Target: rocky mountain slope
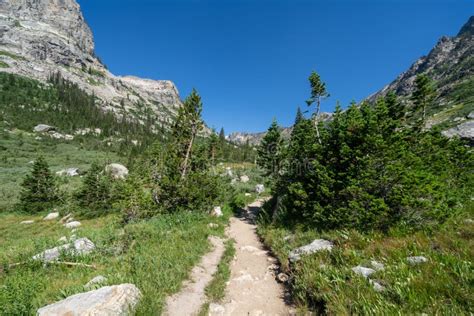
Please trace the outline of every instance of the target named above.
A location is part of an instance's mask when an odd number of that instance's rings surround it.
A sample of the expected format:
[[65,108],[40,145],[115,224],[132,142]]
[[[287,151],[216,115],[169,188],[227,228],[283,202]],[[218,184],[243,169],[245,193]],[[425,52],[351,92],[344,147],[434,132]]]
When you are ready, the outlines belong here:
[[427,56],[420,57],[408,70],[401,74],[390,84],[368,98],[369,101],[374,101],[378,97],[386,95],[390,91],[395,91],[410,108],[411,103],[409,98],[414,88],[414,82],[417,75],[425,73],[435,81],[439,95],[435,101],[434,106],[428,110],[429,117],[427,123],[427,129],[438,124],[445,130],[445,135],[450,137],[456,135],[469,139],[474,139],[474,19],[473,15],[462,28],[456,36],[452,37],[443,36]]
[[[391,83],[367,98],[368,102],[373,102],[379,97],[385,96],[390,91],[394,91],[410,110],[411,102],[409,98],[413,90],[416,76],[423,73],[429,75],[436,83],[439,95],[433,107],[428,110],[427,129],[438,124],[445,130],[444,134],[449,137],[458,136],[473,141],[474,137],[474,15],[468,21],[454,37],[443,36],[429,54],[420,58],[405,72],[401,74]],[[266,133],[233,133],[227,138],[236,143],[243,143],[258,144]],[[332,113],[325,113],[323,120],[330,120]],[[283,128],[284,134],[290,135],[292,128]]]
[[176,87],[171,81],[163,80],[148,80],[130,76],[122,77],[113,75],[94,53],[94,42],[92,32],[85,21],[78,3],[74,0],[0,0],[0,71],[17,74],[46,82],[51,74],[58,72],[65,78],[77,84],[86,92],[96,95],[101,101],[101,105],[104,109],[115,112],[117,116],[144,121],[147,115],[153,115],[158,127],[169,125],[181,105],[181,101]]

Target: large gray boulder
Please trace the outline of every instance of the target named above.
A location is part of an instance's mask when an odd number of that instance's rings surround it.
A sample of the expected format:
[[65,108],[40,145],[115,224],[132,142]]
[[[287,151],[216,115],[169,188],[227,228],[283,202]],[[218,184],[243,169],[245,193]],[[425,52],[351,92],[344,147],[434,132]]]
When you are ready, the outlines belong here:
[[299,260],[300,260],[301,256],[310,254],[325,250],[330,251],[331,251],[333,247],[333,243],[327,240],[321,239],[317,239],[312,242],[313,243],[298,248],[294,250],[289,253],[289,258],[290,262],[295,262]]
[[374,269],[369,268],[361,266],[355,266],[357,267],[353,267],[352,270],[353,272],[366,278],[367,278],[372,274],[376,272]]
[[113,164],[110,164],[105,167],[105,171],[110,174],[113,178],[118,179],[124,179],[128,176],[129,170],[124,166],[120,164],[116,163],[111,163]]
[[41,308],[37,311],[37,315],[42,316],[57,316],[61,315],[66,316],[92,316],[99,315],[108,316],[127,315],[131,314],[139,301],[141,296],[140,290],[133,284],[119,284],[121,285],[106,286],[99,289],[74,295],[55,303]]
[[463,139],[466,139],[472,141],[474,140],[474,120],[470,120],[470,121],[465,122],[447,130],[442,132],[443,135],[449,138],[451,138],[457,136]]

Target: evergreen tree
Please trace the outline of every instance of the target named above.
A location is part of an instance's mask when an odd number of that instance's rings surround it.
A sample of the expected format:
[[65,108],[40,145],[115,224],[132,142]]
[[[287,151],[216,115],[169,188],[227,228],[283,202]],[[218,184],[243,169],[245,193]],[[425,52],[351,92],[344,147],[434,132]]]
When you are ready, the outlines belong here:
[[435,92],[432,80],[425,74],[421,74],[416,77],[415,82],[415,88],[412,95],[412,99],[414,106],[414,110],[416,114],[420,113],[421,118],[419,121],[418,127],[420,128],[424,126],[426,118],[426,111],[428,107],[432,104],[435,98]]
[[191,158],[193,145],[198,132],[202,128],[203,124],[201,117],[202,107],[202,103],[201,98],[195,89],[193,89],[190,95],[185,100],[182,107],[180,108],[176,122],[172,132],[176,148],[178,152],[178,156],[182,159],[181,166],[181,178],[184,179],[188,170]]
[[282,151],[282,141],[280,129],[275,118],[272,123],[267,131],[260,144],[257,151],[257,162],[258,166],[265,170],[266,176],[271,176],[273,180],[277,180],[280,167]]
[[86,209],[82,212],[88,216],[92,217],[104,214],[112,208],[112,191],[111,189],[112,183],[106,174],[103,172],[104,168],[97,163],[93,163],[84,178],[82,186],[76,194],[76,198],[78,202],[78,205]]
[[326,89],[325,83],[321,79],[319,75],[314,70],[309,77],[309,79],[311,90],[311,96],[306,102],[309,107],[314,103],[316,103],[315,119],[315,123],[318,141],[321,145],[321,139],[319,129],[319,125],[320,105],[323,98],[330,97]]
[[26,176],[21,185],[23,189],[20,196],[20,209],[29,213],[35,213],[47,210],[49,208],[59,201],[56,182],[51,172],[47,163],[44,158],[40,156],[34,161],[33,168],[30,174]]

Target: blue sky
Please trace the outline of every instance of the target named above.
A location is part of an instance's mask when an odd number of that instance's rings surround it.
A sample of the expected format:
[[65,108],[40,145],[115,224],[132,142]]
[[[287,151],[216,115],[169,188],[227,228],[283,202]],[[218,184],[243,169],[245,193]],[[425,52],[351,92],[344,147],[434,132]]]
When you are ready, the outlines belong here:
[[194,86],[201,94],[204,104],[203,116],[208,125],[217,129],[224,126],[226,133],[237,131],[264,131],[275,116],[281,125],[287,126],[292,124],[297,106],[304,108],[309,92],[307,78],[312,69],[319,72],[332,96],[322,104],[323,111],[332,111],[338,99],[344,107],[352,100],[359,101],[381,88],[410,66],[417,58],[428,53],[442,35],[455,35],[474,12],[474,0],[468,0],[252,0],[79,0],[85,16],[94,34],[97,53],[113,73],[120,75],[130,74],[153,79],[169,79],[175,83],[183,99]]

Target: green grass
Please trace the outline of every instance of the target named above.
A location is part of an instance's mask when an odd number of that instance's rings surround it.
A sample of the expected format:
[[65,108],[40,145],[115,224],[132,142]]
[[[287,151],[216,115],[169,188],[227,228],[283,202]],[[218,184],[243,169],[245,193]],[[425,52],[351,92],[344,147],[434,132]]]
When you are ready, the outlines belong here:
[[[70,167],[77,167],[81,170],[85,171],[89,169],[90,165],[94,162],[106,163],[107,162],[125,162],[123,158],[114,153],[100,150],[86,149],[78,142],[64,142],[51,139],[46,136],[41,136],[41,140],[35,139],[36,134],[17,130],[4,131],[8,127],[0,122],[0,137],[2,140],[0,143],[0,213],[11,209],[17,201],[19,193],[21,189],[20,185],[24,177],[29,173],[32,166],[30,162],[34,160],[40,155],[44,156],[53,173],[60,170]],[[60,177],[61,189],[69,193],[75,189],[81,182],[80,177]]]
[[2,61],[0,61],[0,68],[9,68],[9,66],[6,62]]
[[[474,269],[472,261],[474,257],[474,225],[463,220],[467,218],[474,218],[472,204],[463,217],[445,224],[435,231],[410,233],[394,231],[387,235],[376,233],[361,233],[354,231],[334,231],[319,233],[315,231],[293,230],[269,226],[259,228],[259,232],[266,243],[276,255],[282,264],[282,268],[294,278],[291,286],[293,298],[302,313],[309,310],[332,315],[347,314],[378,314],[382,315],[403,314],[425,314],[468,315],[474,312]],[[292,266],[288,261],[288,253],[295,248],[309,243],[316,238],[324,238],[335,242],[335,247],[332,252],[323,252],[306,256]],[[352,272],[351,268],[360,264],[369,268],[371,259],[385,264],[385,270],[377,272],[370,277],[386,287],[382,293],[376,292],[368,281]],[[409,265],[406,260],[407,256],[425,255],[429,262],[415,266]]]
[[[45,249],[59,245],[57,239],[62,236],[69,236],[70,232],[56,222],[41,222],[41,216],[34,217],[15,214],[0,214],[0,266],[4,267],[0,273],[0,315],[34,315],[38,308],[77,293],[85,291],[83,285],[97,275],[103,275],[108,279],[107,284],[133,283],[139,288],[143,295],[136,312],[137,315],[154,315],[161,314],[166,296],[178,291],[192,268],[209,249],[208,235],[216,235],[223,236],[225,226],[231,213],[229,207],[224,207],[225,216],[221,218],[212,218],[207,215],[187,212],[160,216],[148,221],[134,223],[122,227],[116,214],[90,220],[81,220],[83,225],[77,232],[78,237],[87,237],[98,246],[92,254],[81,257],[66,257],[65,260],[97,265],[97,270],[79,267],[69,267],[58,265],[43,265],[29,260],[33,255]],[[33,218],[37,223],[29,225],[19,225],[20,221]],[[27,264],[9,269],[8,264],[27,261]],[[218,229],[207,227],[210,222],[220,224]],[[221,267],[217,275],[224,273]]]

